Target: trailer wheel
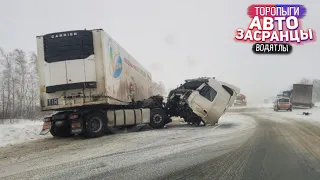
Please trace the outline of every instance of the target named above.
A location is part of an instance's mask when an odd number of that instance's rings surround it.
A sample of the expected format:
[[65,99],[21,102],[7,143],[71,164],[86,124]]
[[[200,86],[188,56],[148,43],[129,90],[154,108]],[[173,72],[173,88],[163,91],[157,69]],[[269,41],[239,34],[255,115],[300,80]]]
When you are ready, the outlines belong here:
[[52,136],[57,137],[58,135],[56,132],[54,127],[51,127],[50,132]]
[[167,118],[168,118],[166,112],[163,110],[159,108],[154,108],[156,109],[151,109],[150,118],[150,122],[149,124],[152,128],[157,129],[163,128],[165,126]]
[[85,121],[84,131],[83,135],[88,138],[92,138],[99,137],[103,136],[105,134],[106,124],[107,119],[106,119],[105,115],[99,112],[92,112],[88,114],[87,114],[84,119]]

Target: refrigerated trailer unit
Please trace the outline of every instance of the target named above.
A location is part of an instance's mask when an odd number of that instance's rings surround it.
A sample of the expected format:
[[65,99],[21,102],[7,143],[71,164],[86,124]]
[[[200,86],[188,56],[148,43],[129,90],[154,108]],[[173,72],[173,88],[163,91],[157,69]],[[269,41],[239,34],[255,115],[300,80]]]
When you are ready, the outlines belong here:
[[128,105],[133,99],[138,100],[142,100],[150,97],[152,93],[151,87],[152,83],[151,74],[135,60],[132,56],[107,34],[102,30],[80,30],[49,34],[37,37],[38,51],[38,64],[40,76],[40,82],[41,110],[48,110],[65,109],[89,105],[101,104],[124,105]]

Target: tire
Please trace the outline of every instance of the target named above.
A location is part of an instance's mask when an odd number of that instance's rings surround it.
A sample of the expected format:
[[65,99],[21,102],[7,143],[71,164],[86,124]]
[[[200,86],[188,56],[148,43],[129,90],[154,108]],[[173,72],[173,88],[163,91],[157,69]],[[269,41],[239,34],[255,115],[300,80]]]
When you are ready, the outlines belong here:
[[159,108],[154,108],[156,109],[151,109],[150,117],[150,121],[149,126],[155,129],[159,129],[164,127],[166,123],[168,117],[165,111]]
[[55,137],[68,137],[72,136],[70,129],[70,126],[66,124],[66,125],[60,127],[56,127],[54,123],[53,123],[51,128],[50,131],[51,135]]
[[90,112],[92,113],[88,113],[84,118],[84,131],[83,135],[87,138],[93,138],[100,137],[104,135],[106,130],[107,119],[105,115],[103,113],[99,112]]
[[58,133],[57,133],[55,128],[53,127],[51,127],[50,132],[53,137],[58,137]]
[[290,112],[292,112],[292,109],[289,109]]

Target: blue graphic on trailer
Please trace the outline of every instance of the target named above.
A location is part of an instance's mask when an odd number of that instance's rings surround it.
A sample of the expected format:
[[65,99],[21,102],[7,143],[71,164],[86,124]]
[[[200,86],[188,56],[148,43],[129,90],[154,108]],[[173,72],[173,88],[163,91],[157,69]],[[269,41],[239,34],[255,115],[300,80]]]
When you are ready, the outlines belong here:
[[111,72],[111,73],[114,78],[119,78],[121,75],[123,70],[122,63],[123,65],[122,61],[121,56],[118,54],[113,55],[113,53],[112,46],[110,46],[110,53],[111,67],[110,65],[111,69],[110,68]]

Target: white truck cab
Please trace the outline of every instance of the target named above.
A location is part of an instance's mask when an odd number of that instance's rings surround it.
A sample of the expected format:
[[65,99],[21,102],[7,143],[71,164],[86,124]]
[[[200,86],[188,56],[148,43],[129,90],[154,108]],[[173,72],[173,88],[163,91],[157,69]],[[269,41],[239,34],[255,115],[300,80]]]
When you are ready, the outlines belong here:
[[[213,125],[217,123],[219,119],[234,102],[237,96],[240,92],[239,88],[233,85],[223,82],[219,81],[214,78],[197,78],[199,79],[186,80],[186,83],[182,85],[178,88],[172,91],[175,93],[169,97],[172,103],[175,95],[187,96],[186,103],[187,101],[188,107],[193,111],[190,114],[195,114],[203,120],[207,124]],[[188,114],[184,111],[180,111],[184,113],[177,114],[185,119],[189,119],[187,117],[192,115],[185,116],[182,114]],[[180,101],[175,107],[181,105]],[[182,110],[182,107],[177,108]]]
[[195,91],[189,96],[188,101],[189,105],[193,112],[202,118],[208,124],[213,124],[217,123],[219,119],[234,102],[237,94],[240,92],[240,89],[235,86],[222,82],[220,82],[215,79],[210,79],[208,83],[203,84]]

